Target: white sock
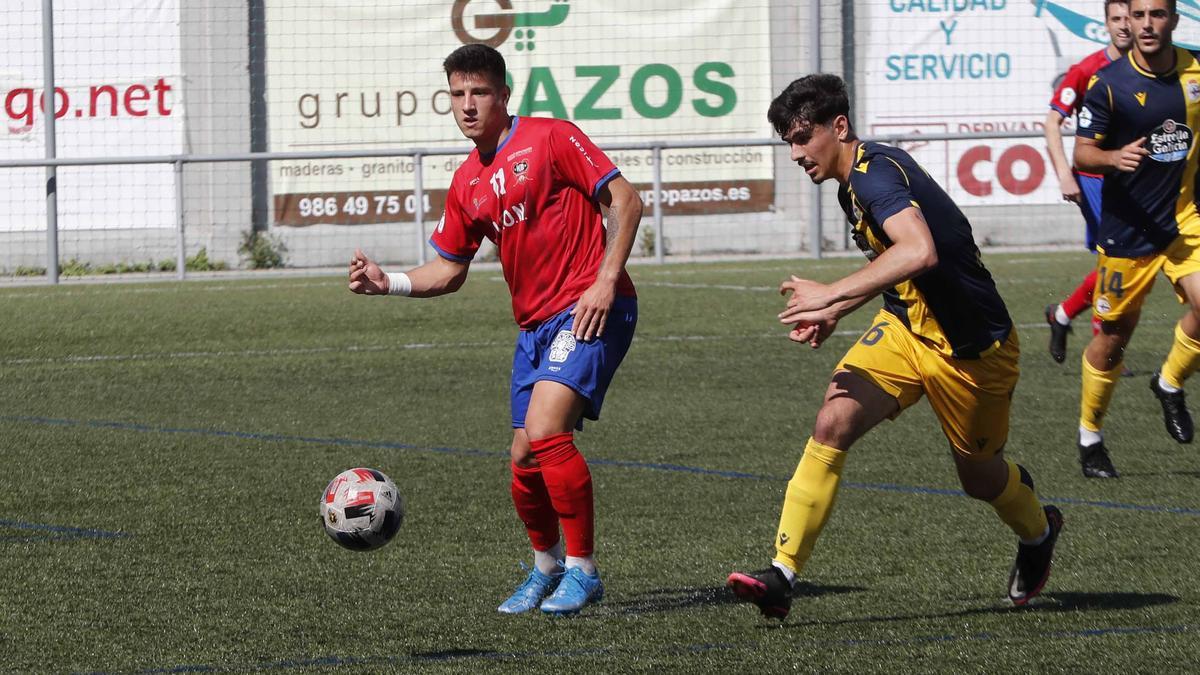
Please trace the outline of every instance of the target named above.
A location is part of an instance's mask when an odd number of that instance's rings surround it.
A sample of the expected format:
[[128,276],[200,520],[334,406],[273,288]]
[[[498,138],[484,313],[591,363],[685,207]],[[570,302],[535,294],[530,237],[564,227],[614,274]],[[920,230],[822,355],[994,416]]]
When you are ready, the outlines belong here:
[[1035,546],[1041,544],[1049,536],[1050,532],[1050,527],[1048,523],[1046,528],[1042,534],[1034,539],[1030,540],[1020,539],[1022,544]]
[[1080,426],[1079,431],[1079,440],[1080,444],[1086,447],[1102,442],[1103,438],[1102,432],[1096,431],[1092,431]]
[[1165,379],[1158,375],[1157,378],[1157,384],[1158,388],[1167,393],[1176,393],[1180,391],[1180,388],[1170,385]]
[[772,565],[779,570],[780,570],[787,580],[789,584],[794,586],[796,579],[796,572],[782,562],[773,560]]
[[1056,306],[1054,315],[1055,321],[1061,325],[1067,326],[1071,324],[1071,319],[1064,311],[1061,304]]
[[550,575],[558,573],[562,571],[562,546],[561,541],[546,551],[540,551],[534,550],[534,564],[537,569],[544,574]]
[[589,556],[583,557],[567,556],[565,563],[566,569],[576,568],[580,568],[590,576],[597,576],[597,568],[593,557]]

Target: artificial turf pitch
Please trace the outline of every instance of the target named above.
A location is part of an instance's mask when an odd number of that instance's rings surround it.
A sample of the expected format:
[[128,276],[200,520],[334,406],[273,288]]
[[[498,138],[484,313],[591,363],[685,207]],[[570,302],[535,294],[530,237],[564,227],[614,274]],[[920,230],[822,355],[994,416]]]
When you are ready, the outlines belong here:
[[[460,294],[434,300],[355,297],[334,277],[0,288],[0,671],[151,672],[337,671],[708,671],[1183,672],[1200,663],[1200,450],[1169,440],[1146,379],[1163,361],[1180,308],[1164,281],[1152,295],[1126,361],[1135,371],[1117,390],[1106,431],[1120,480],[1084,480],[1075,459],[1080,354],[1090,329],[1079,319],[1063,366],[1050,361],[1041,308],[1072,290],[1093,259],[1072,253],[984,254],[1019,329],[1023,351],[1007,452],[1030,470],[1042,498],[1063,508],[1066,523],[1047,590],[1030,608],[1014,609],[1003,598],[1016,541],[988,506],[960,495],[946,441],[924,401],[871,433],[851,451],[837,506],[805,574],[806,583],[786,622],[764,620],[721,588],[729,571],[766,565],[787,479],[795,468],[834,364],[873,317],[876,301],[845,320],[820,351],[789,343],[774,317],[784,302],[774,290],[788,273],[829,281],[861,264],[857,259],[762,261],[631,267],[641,300],[637,338],[609,393],[601,419],[576,437],[594,472],[598,516],[598,560],[608,589],[604,602],[573,618],[498,615],[494,609],[520,579],[529,550],[508,494],[508,381],[514,332],[506,289],[496,269],[476,269]],[[317,517],[317,500],[330,477],[352,466],[374,466],[394,478],[407,503],[406,521],[395,541],[372,554],[346,552],[325,537]]]

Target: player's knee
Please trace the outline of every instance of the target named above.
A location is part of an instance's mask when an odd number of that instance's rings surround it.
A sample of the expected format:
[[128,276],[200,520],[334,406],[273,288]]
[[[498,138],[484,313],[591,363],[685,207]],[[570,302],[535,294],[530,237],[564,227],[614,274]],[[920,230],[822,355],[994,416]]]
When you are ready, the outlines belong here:
[[520,468],[531,468],[537,465],[528,439],[519,434],[515,434],[510,450],[510,456],[513,463]]
[[527,419],[525,428],[528,442],[534,442],[562,432],[564,431],[558,427],[562,425],[552,424],[534,419]]
[[838,449],[847,450],[853,441],[853,424],[844,416],[839,414],[827,406],[825,406],[818,412],[812,435],[817,442]]

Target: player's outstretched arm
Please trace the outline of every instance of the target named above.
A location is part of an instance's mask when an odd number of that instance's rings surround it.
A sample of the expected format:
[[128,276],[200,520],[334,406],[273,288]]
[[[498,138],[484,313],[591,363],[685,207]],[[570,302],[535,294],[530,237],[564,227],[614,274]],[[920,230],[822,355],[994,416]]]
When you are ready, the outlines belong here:
[[618,175],[607,183],[598,195],[599,202],[608,209],[606,248],[595,282],[578,300],[572,312],[574,316],[572,332],[577,339],[588,340],[602,335],[609,312],[614,301],[617,283],[632,251],[642,214],[642,199],[630,183],[622,176]]
[[1071,166],[1066,157],[1062,138],[1061,127],[1065,119],[1059,111],[1052,108],[1047,114],[1044,123],[1044,134],[1048,155],[1054,168],[1060,184],[1060,190],[1064,200],[1075,203],[1079,203],[1081,198],[1081,189],[1072,171]]
[[432,297],[457,291],[466,279],[470,264],[448,260],[439,256],[423,265],[408,271],[389,275],[380,268],[378,264],[360,250],[356,250],[350,262],[349,275],[349,290],[355,293],[367,295],[404,295],[414,297]]
[[882,228],[894,243],[875,259],[859,270],[829,285],[794,277],[781,285],[781,292],[792,291],[786,310],[778,315],[782,323],[793,324],[805,317],[812,318],[837,319],[852,311],[882,291],[934,268],[938,264],[937,252],[928,225],[917,207],[908,207],[886,219]]
[[1144,147],[1146,137],[1141,137],[1118,149],[1106,150],[1100,147],[1096,138],[1076,137],[1074,156],[1075,165],[1082,171],[1094,173],[1131,172],[1135,171],[1143,159],[1149,155],[1149,151]]

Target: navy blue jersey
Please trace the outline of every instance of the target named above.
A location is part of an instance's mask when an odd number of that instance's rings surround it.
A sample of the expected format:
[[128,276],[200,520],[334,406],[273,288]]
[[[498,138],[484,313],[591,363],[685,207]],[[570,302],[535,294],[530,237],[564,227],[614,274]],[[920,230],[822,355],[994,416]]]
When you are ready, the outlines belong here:
[[1195,133],[1200,116],[1200,64],[1192,51],[1175,47],[1176,65],[1169,73],[1156,75],[1142,70],[1131,57],[1124,57],[1099,70],[1090,85],[1078,118],[1077,135],[1097,140],[1100,147],[1108,150],[1120,148],[1142,137],[1146,138],[1144,146],[1150,153],[1133,173],[1115,171],[1105,176],[1101,201],[1102,210],[1098,246],[1107,256],[1131,258],[1154,254],[1164,250],[1178,235],[1181,224],[1197,216],[1196,199],[1197,163]]
[[938,265],[933,269],[883,292],[885,309],[894,315],[911,331],[945,354],[958,358],[976,358],[1005,341],[1012,329],[1012,322],[990,274],[982,263],[969,221],[942,188],[904,150],[876,143],[860,143],[848,183],[839,189],[839,201],[849,220],[854,241],[871,261],[893,244],[881,225],[890,217],[910,207],[919,208],[928,226],[937,251]]

